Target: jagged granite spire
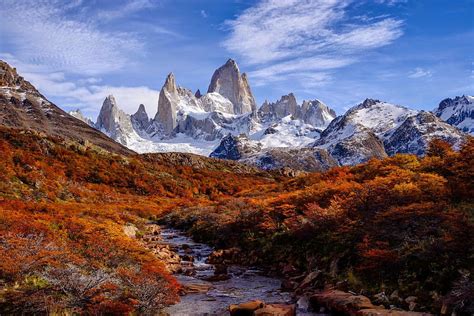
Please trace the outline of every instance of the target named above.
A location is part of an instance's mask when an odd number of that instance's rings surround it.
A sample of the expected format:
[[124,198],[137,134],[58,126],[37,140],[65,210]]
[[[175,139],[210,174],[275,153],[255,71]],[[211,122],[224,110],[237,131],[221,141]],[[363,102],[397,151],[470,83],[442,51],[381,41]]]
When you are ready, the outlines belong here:
[[215,71],[213,75],[208,89],[208,93],[217,92],[231,101],[234,107],[234,114],[241,114],[251,112],[256,112],[256,103],[250,88],[246,74],[241,74],[236,62],[232,59],[229,59],[226,63]]
[[102,131],[115,140],[123,145],[127,145],[129,135],[131,135],[134,131],[131,121],[130,115],[129,115],[124,112],[119,108],[115,99],[113,95],[110,95],[105,98],[96,123],[96,128]]
[[174,74],[170,73],[167,77],[165,82],[160,92],[158,103],[158,110],[155,119],[162,127],[165,134],[170,135],[173,131],[177,124],[177,105],[178,95]]

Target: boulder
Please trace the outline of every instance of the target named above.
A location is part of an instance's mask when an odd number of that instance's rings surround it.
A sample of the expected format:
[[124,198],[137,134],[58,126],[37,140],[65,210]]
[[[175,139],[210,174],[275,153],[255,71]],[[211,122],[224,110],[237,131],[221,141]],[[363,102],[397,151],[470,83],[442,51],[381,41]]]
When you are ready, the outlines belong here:
[[229,311],[231,315],[232,316],[250,316],[255,315],[255,311],[259,309],[261,309],[265,307],[265,303],[263,301],[257,300],[253,300],[255,301],[250,301],[245,303],[237,304],[233,304],[229,306]]
[[254,313],[255,316],[292,316],[296,315],[295,310],[295,305],[279,304],[268,304],[264,307],[256,310]]

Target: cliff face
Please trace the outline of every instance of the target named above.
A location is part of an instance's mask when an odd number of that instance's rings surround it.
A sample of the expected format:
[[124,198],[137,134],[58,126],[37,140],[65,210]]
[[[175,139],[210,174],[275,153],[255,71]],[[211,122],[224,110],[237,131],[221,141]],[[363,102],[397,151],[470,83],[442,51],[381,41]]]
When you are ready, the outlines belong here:
[[215,71],[213,75],[208,89],[208,93],[216,92],[223,96],[232,102],[233,106],[233,114],[241,114],[256,111],[256,103],[249,84],[246,74],[241,74],[239,69],[235,61],[230,58],[226,63]]
[[158,103],[158,109],[157,113],[155,117],[155,121],[161,124],[162,127],[165,134],[171,134],[177,125],[177,115],[178,93],[175,80],[173,73],[170,73],[166,79],[165,83],[160,92]]

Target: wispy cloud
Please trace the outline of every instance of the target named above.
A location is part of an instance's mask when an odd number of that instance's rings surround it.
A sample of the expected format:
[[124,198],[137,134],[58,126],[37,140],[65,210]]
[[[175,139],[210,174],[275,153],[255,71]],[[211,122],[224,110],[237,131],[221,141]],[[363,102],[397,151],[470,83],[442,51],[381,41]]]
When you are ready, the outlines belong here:
[[407,3],[409,1],[407,0],[376,0],[377,3],[390,5],[391,6],[403,3]]
[[317,72],[340,68],[358,61],[365,52],[391,43],[402,35],[402,21],[385,15],[379,16],[351,19],[347,13],[353,0],[310,0],[306,1],[292,0],[262,0],[256,5],[246,10],[235,19],[225,23],[230,27],[230,35],[223,43],[224,47],[243,58],[245,63],[252,65],[257,69],[250,74],[253,80],[260,81],[270,81],[283,75],[291,74],[295,76],[299,73],[307,74],[309,70]]
[[10,45],[9,49],[14,50],[17,57],[23,61],[48,66],[52,69],[60,71],[65,70],[72,72],[89,75],[95,75],[120,69],[130,61],[130,57],[134,55],[143,48],[143,44],[131,34],[120,32],[105,31],[101,30],[94,24],[73,18],[73,10],[81,1],[72,2],[68,4],[59,0],[40,0],[36,1],[30,0],[21,1],[13,0],[5,0],[0,7],[0,15],[2,19],[0,31]]
[[106,10],[99,11],[96,16],[99,21],[104,20],[106,21],[120,18],[125,17],[145,9],[153,8],[157,6],[157,2],[153,0],[130,0],[117,8]]
[[208,17],[208,13],[204,10],[201,10],[200,13],[203,18],[207,18]]
[[413,79],[427,77],[431,77],[433,72],[427,69],[424,69],[420,67],[416,67],[415,69],[410,72],[409,71],[408,77]]
[[121,109],[130,114],[134,113],[138,108],[138,104],[144,104],[149,115],[153,116],[157,110],[157,103],[159,91],[151,89],[145,86],[114,86],[106,84],[100,84],[101,78],[89,77],[75,81],[69,80],[64,72],[50,72],[47,67],[22,62],[10,54],[0,54],[0,59],[6,61],[18,69],[19,74],[25,77],[29,81],[43,94],[53,100],[58,97],[63,101],[60,105],[64,110],[80,109],[86,114],[90,116],[96,115],[105,97],[111,93],[115,96]]

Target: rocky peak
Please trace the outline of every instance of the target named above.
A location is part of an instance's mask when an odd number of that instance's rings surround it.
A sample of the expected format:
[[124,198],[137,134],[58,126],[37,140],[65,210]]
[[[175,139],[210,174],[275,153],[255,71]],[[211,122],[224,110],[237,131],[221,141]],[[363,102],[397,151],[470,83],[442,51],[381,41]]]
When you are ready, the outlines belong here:
[[97,119],[96,126],[100,129],[110,132],[114,127],[115,121],[118,115],[118,108],[115,99],[113,95],[108,95],[105,99],[101,108],[99,115]]
[[267,119],[280,119],[289,115],[296,116],[298,109],[298,105],[295,97],[293,93],[289,93],[288,95],[283,95],[278,101],[274,103],[270,103],[266,100],[260,109],[259,112],[260,117]]
[[337,116],[334,110],[330,108],[319,100],[315,100],[303,101],[299,115],[299,118],[303,120],[306,123],[318,127],[323,128],[329,125],[329,123]]
[[366,108],[377,104],[382,102],[380,100],[367,98],[367,99],[364,100],[362,104],[362,107]]
[[200,97],[201,99],[202,93],[201,95],[200,89],[196,89],[198,90],[195,92],[195,97],[199,99]]
[[163,89],[164,89],[171,92],[177,90],[177,88],[174,74],[172,72],[170,73],[169,73],[162,88]]
[[131,135],[134,131],[132,125],[130,116],[124,112],[119,108],[115,99],[113,95],[110,95],[105,98],[96,123],[96,128],[104,132],[112,138],[122,144],[127,145],[127,137]]
[[250,88],[246,74],[241,74],[236,62],[232,59],[229,59],[226,63],[215,71],[213,75],[208,89],[208,93],[216,92],[220,94],[231,101],[234,107],[234,114],[241,114],[256,111],[256,103]]
[[438,107],[434,112],[436,116],[447,122],[449,124],[457,127],[465,132],[470,132],[468,133],[474,134],[474,96],[462,95],[464,96],[458,96],[453,99],[449,98],[445,99],[441,101]]
[[138,130],[146,130],[150,124],[150,121],[147,113],[145,108],[143,104],[140,104],[138,110],[132,115],[131,116],[132,123],[135,129]]
[[175,80],[174,74],[170,73],[167,77],[159,95],[158,105],[158,109],[154,120],[160,124],[165,134],[168,135],[172,134],[173,130],[177,125],[177,113],[178,93]]

